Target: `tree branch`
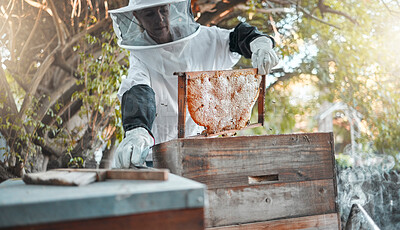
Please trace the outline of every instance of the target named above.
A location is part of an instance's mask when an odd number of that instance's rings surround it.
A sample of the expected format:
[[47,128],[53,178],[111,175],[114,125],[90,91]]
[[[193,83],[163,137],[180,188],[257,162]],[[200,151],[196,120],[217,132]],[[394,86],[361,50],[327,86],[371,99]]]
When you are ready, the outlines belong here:
[[39,3],[40,2],[36,2],[31,0],[23,0],[27,3],[33,7],[38,8],[40,8],[44,10],[51,16],[53,16],[53,13],[51,9],[44,5]]
[[87,34],[90,34],[104,27],[106,27],[110,25],[111,23],[111,19],[109,18],[105,18],[107,19],[103,19],[97,23],[89,27],[88,27],[83,31],[73,36],[64,46],[62,50],[63,55],[64,54],[66,50],[70,48],[76,43],[84,36]]
[[[267,8],[269,9],[263,8],[257,8],[254,10],[258,13],[266,14],[271,13],[286,13],[290,11],[290,9],[288,8]],[[239,10],[246,11],[250,9],[251,8],[242,4],[239,5],[238,4],[235,8]]]
[[[7,141],[8,147],[13,148],[14,143],[18,141],[17,138],[17,132],[15,128],[16,118],[18,114],[17,108],[8,83],[4,72],[2,68],[0,68],[0,102],[4,105],[0,110],[0,131],[3,135]],[[20,133],[24,133],[24,130],[21,130]],[[10,128],[8,124],[12,124]]]
[[28,91],[29,89],[29,83],[24,80],[13,67],[15,66],[14,63],[8,60],[5,60],[4,65],[7,66],[7,69],[10,74],[16,82],[24,91]]
[[[400,16],[400,12],[399,11],[395,11],[391,9],[390,8],[387,4],[388,3],[386,3],[382,0],[381,0],[382,4],[383,4],[390,14],[398,16]],[[398,6],[400,7],[400,5],[398,1],[396,1]]]
[[18,113],[17,107],[11,91],[8,83],[6,77],[4,70],[0,68],[0,101],[3,105],[1,109],[0,108],[0,113],[2,120],[1,124],[4,124],[6,118],[9,117],[11,123],[15,123],[14,122],[15,117]]
[[[9,5],[12,4],[10,8],[9,13],[4,15],[6,17],[4,21],[1,29],[0,30],[0,34],[2,34],[2,32],[5,27],[6,26],[11,15],[11,13],[14,7],[14,1],[10,1],[9,4]],[[10,6],[7,6],[7,10],[9,7]]]
[[36,145],[41,147],[42,149],[42,153],[46,156],[51,156],[51,155],[59,157],[62,156],[63,153],[61,149],[54,148],[53,145],[40,142],[40,141],[35,140],[32,142]]
[[341,29],[341,28],[337,26],[327,22],[313,15],[307,10],[298,5],[296,2],[290,0],[286,0],[290,3],[296,5],[296,8],[303,12],[307,16],[315,20],[324,24],[328,25],[337,29]]
[[[215,22],[217,26],[222,28],[226,28],[226,25],[223,25],[223,23],[228,21],[229,20],[237,17],[243,13],[241,10],[234,10],[228,14],[227,15],[216,20]],[[230,29],[232,28],[228,28],[226,29]]]
[[36,29],[39,23],[39,21],[41,17],[42,12],[42,8],[39,8],[39,11],[37,17],[35,21],[35,23],[31,31],[31,32],[26,40],[26,41],[20,52],[19,56],[20,58],[20,62],[18,62],[18,64],[21,63],[24,56],[24,53],[30,42],[33,36],[33,35],[36,31]]
[[323,18],[324,13],[330,13],[339,15],[343,16],[349,20],[354,24],[358,25],[358,22],[353,18],[347,14],[343,12],[336,10],[333,9],[329,6],[324,4],[324,0],[319,0],[318,5],[319,6],[317,6],[321,13],[321,14]]
[[59,67],[63,70],[70,74],[74,77],[78,79],[79,79],[77,70],[67,63],[63,55],[61,50],[58,50],[55,55],[54,65],[58,66]]
[[64,52],[65,52],[69,49],[76,43],[84,36],[88,34],[92,33],[102,28],[111,24],[111,20],[112,19],[108,18],[102,20],[95,24],[87,28],[83,31],[79,33],[74,36],[63,46],[62,50],[58,51],[55,55],[55,59],[54,64],[70,74],[76,78],[79,79],[78,73],[76,69],[67,63],[64,57]]
[[[106,25],[110,25],[111,21],[110,19],[103,19],[103,20],[94,25],[89,27],[84,31],[74,36],[67,44],[63,46],[61,51],[61,47],[56,48],[48,57],[53,56],[53,64],[59,67],[65,71],[72,74],[76,78],[80,78],[77,70],[67,63],[63,55],[63,51],[66,51],[66,49],[70,48],[73,44],[77,42],[86,34],[94,32]],[[45,114],[50,107],[54,106],[54,104],[59,98],[55,96],[58,95],[65,100],[60,101],[62,104],[66,103],[71,97],[73,93],[77,90],[79,91],[83,89],[82,87],[74,88],[76,87],[68,87],[68,89],[74,89],[72,90],[66,90],[65,87],[59,87],[57,91],[51,95],[52,101],[49,106],[45,106],[46,109],[42,111],[38,111],[38,114],[43,123],[48,124],[49,120],[45,115]],[[24,104],[25,104],[25,99],[22,108],[25,108]],[[47,59],[46,59],[42,66],[43,66]],[[38,70],[36,73],[40,72]],[[50,120],[55,120],[51,118]],[[31,92],[35,92],[37,89],[36,90]],[[61,92],[65,92],[64,94]],[[57,98],[56,100],[53,98]],[[36,79],[36,77],[33,78]]]
[[[223,16],[223,17],[218,18],[213,22],[220,27],[223,22],[236,17],[240,15],[243,15],[243,11],[246,11],[250,9],[250,7],[246,6],[243,4],[239,4],[233,8],[232,12]],[[275,13],[288,12],[289,10],[289,8],[271,8],[267,9],[263,8],[257,8],[254,10],[258,13],[264,14]]]
[[203,25],[217,24],[214,22],[220,18],[225,12],[233,10],[232,9],[232,8],[239,4],[244,3],[248,0],[231,0],[229,1],[222,1],[218,2],[214,8],[213,7],[212,12],[206,12],[202,13],[200,17],[197,21],[199,23]]
[[38,119],[43,123],[48,125],[53,123],[55,119],[55,118],[50,116],[46,114],[50,107],[51,108],[55,111],[55,104],[58,103],[62,105],[64,106],[62,107],[68,107],[68,103],[71,103],[71,98],[73,94],[73,93],[81,91],[84,89],[84,85],[77,85],[75,80],[71,80],[62,85],[55,91],[50,95],[50,99],[49,103],[38,111]]
[[33,82],[28,92],[26,92],[21,109],[18,115],[19,120],[25,120],[25,113],[27,109],[31,104],[32,100],[32,98],[35,94],[39,85],[45,74],[55,60],[55,55],[59,47],[57,47],[44,61],[35,74],[33,78]]
[[53,2],[53,0],[46,0],[48,1],[50,5],[50,9],[52,10],[53,14],[53,21],[55,25],[57,31],[58,37],[58,44],[63,46],[64,44],[65,46],[65,41],[64,34],[65,34],[63,30],[63,23],[59,16],[57,12],[57,10]]

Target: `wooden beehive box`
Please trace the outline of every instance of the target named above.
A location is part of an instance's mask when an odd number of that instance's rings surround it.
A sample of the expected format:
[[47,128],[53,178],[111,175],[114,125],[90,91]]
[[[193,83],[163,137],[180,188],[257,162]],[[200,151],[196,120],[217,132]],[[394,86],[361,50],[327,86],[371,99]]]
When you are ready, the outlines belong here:
[[228,137],[222,138],[182,138],[159,144],[153,147],[153,154],[154,166],[158,168],[168,168],[172,173],[198,181],[207,185],[208,191],[209,206],[206,211],[206,226],[215,229],[301,229],[309,228],[320,229],[338,229],[340,225],[336,200],[337,194],[335,174],[335,165],[332,133],[306,133],[302,134]]
[[106,176],[107,180],[80,186],[28,185],[20,180],[9,180],[0,184],[0,229],[37,230],[122,230],[130,229],[151,230],[157,229],[170,230],[204,230],[204,223],[205,185],[176,175],[168,175],[168,180],[132,180],[112,179],[118,172],[114,171]]

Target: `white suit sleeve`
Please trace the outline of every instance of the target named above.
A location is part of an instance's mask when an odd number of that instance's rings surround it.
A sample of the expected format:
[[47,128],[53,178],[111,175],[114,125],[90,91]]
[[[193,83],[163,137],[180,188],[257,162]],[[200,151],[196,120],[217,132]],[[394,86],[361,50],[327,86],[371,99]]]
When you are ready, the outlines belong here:
[[135,85],[143,84],[151,87],[151,82],[148,69],[147,68],[143,63],[134,56],[130,54],[129,61],[129,65],[128,76],[124,79],[122,79],[121,85],[117,94],[118,99],[121,101],[123,94],[130,89]]
[[234,29],[230,30],[219,28],[214,26],[210,28],[214,33],[215,35],[215,40],[217,44],[216,44],[219,48],[221,52],[216,52],[217,57],[213,59],[218,63],[215,63],[216,66],[221,66],[225,68],[225,69],[229,69],[230,68],[238,62],[241,57],[241,55],[235,52],[230,51],[229,47],[229,43],[230,39],[229,38],[230,34],[233,30]]

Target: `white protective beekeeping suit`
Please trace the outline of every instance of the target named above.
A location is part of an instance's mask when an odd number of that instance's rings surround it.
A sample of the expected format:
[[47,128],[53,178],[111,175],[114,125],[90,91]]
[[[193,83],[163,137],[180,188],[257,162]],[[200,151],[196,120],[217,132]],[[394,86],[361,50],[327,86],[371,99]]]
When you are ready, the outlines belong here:
[[[225,70],[230,69],[237,63],[241,56],[235,52],[231,52],[229,46],[231,30],[202,26],[195,22],[190,7],[190,0],[177,0],[173,1],[161,0],[131,0],[127,6],[110,12],[119,46],[130,51],[130,66],[127,78],[122,81],[118,94],[120,101],[125,93],[137,85],[147,85],[154,91],[155,99],[156,115],[151,130],[156,144],[177,138],[178,134],[177,126],[178,122],[178,77],[172,73],[177,72],[213,70]],[[150,30],[146,32],[146,21],[138,16],[138,12],[145,17],[155,18],[154,14],[162,14],[160,21],[168,21],[168,28],[162,28],[169,31],[170,39],[164,43],[156,42],[157,38]],[[204,129],[193,122],[191,117],[187,113],[186,128],[185,132],[187,136],[196,135]],[[120,155],[120,161],[129,160],[130,156],[124,156]],[[150,141],[148,137],[144,144],[141,148],[145,148]],[[126,165],[117,163],[116,167],[126,167]],[[146,133],[144,128],[137,135]],[[132,149],[128,144],[126,149]],[[150,154],[146,159],[151,160]],[[131,162],[136,161],[131,158]]]
[[[130,50],[130,65],[128,77],[122,81],[118,96],[120,100],[123,94],[133,86],[137,84],[147,84],[155,91],[156,107],[156,117],[153,124],[152,131],[156,143],[164,142],[172,139],[177,138],[178,108],[178,79],[174,72],[229,69],[239,61],[240,55],[229,51],[229,30],[220,29],[216,27],[207,27],[201,26],[194,21],[189,9],[188,1],[167,1],[141,0],[132,2],[126,7],[110,12],[119,41],[120,47]],[[132,11],[164,4],[170,4],[170,23],[173,33],[173,41],[169,43],[159,44],[152,40],[140,26]],[[204,129],[195,124],[188,114],[185,131],[187,135],[195,135]]]

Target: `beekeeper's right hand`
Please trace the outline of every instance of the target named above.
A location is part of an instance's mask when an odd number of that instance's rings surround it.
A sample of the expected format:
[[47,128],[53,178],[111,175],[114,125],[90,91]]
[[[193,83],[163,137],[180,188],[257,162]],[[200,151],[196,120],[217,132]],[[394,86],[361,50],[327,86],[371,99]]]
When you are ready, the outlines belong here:
[[150,149],[150,147],[154,145],[154,140],[147,130],[141,127],[138,127],[126,132],[126,136],[122,141],[117,148],[114,156],[112,168],[129,168],[131,165],[136,166],[143,166]]
[[264,36],[260,36],[253,40],[250,44],[250,48],[252,52],[252,58],[251,56],[253,66],[254,68],[258,68],[258,74],[264,75],[269,74],[272,68],[278,64],[279,60],[278,56],[277,55],[273,49],[273,44],[272,40],[268,37]]
[[125,137],[117,148],[112,161],[112,168],[128,168],[131,166],[141,166],[143,165],[148,154],[151,146],[154,145],[154,139],[151,133],[152,124],[155,118],[156,111],[155,100],[155,94],[151,87],[145,84],[139,84],[133,86],[122,95],[121,105],[122,121],[125,132]]

